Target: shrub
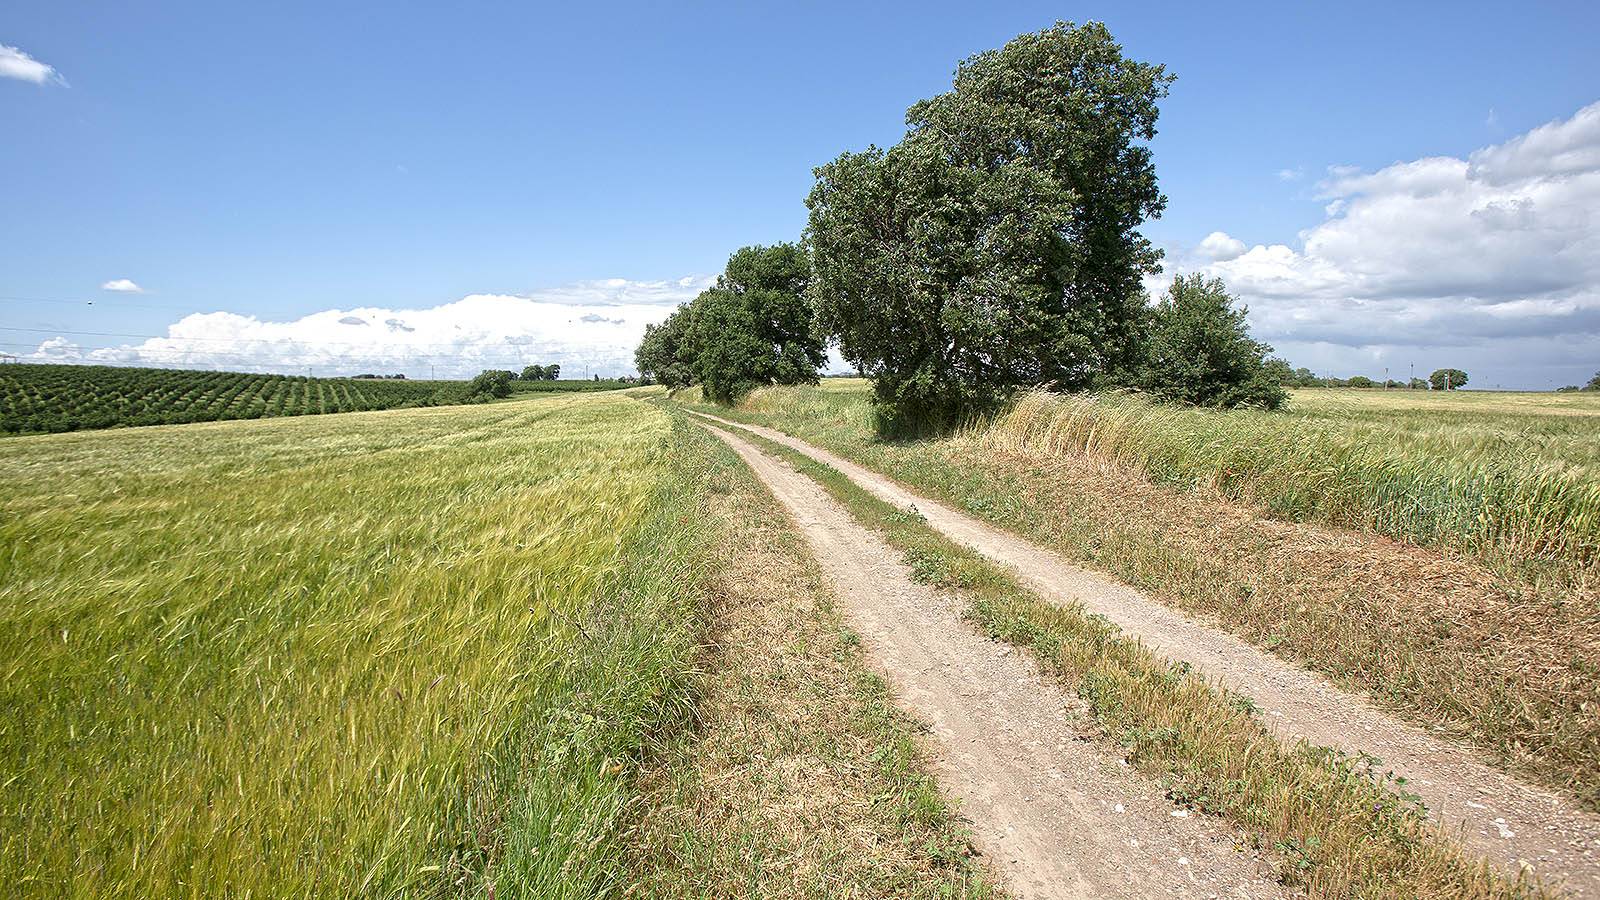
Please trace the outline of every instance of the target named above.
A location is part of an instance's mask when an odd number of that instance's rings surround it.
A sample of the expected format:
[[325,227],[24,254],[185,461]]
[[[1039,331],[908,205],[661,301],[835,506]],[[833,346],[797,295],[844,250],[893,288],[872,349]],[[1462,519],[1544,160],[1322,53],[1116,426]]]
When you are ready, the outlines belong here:
[[1279,408],[1288,395],[1266,360],[1271,348],[1250,338],[1244,306],[1236,307],[1222,280],[1179,275],[1151,312],[1147,347],[1137,380],[1139,387],[1158,398],[1197,406]]
[[467,396],[472,397],[478,396],[500,398],[508,397],[512,392],[513,373],[506,370],[486,370],[473,378],[468,387]]

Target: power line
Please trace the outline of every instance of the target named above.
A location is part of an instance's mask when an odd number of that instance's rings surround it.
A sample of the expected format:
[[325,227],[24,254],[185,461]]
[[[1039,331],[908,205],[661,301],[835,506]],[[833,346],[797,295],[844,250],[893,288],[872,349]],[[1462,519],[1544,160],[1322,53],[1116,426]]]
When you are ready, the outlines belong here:
[[[199,312],[193,307],[142,303],[120,299],[113,300],[101,299],[97,305],[102,309],[118,309],[129,308],[154,309],[194,313]],[[61,299],[0,295],[0,301],[35,303],[45,303],[78,306],[96,306],[98,301],[90,299]]]

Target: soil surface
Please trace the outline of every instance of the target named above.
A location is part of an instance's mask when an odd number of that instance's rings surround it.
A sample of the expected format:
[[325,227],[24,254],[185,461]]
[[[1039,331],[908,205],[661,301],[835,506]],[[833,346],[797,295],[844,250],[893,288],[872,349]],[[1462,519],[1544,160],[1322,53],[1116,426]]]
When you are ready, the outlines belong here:
[[811,479],[723,429],[710,429],[732,446],[793,516],[837,593],[840,610],[860,636],[872,662],[883,669],[903,707],[930,725],[932,759],[942,790],[956,798],[976,849],[986,857],[1010,892],[1022,898],[1094,898],[1111,896],[1264,898],[1288,896],[1262,861],[1234,847],[1235,835],[1222,823],[1175,807],[1156,784],[1131,770],[1111,748],[1095,745],[1081,702],[1040,671],[1029,655],[983,636],[962,618],[962,601],[912,579],[900,553],[860,523]]
[[1573,896],[1600,898],[1600,816],[1583,810],[1572,799],[1523,781],[1485,762],[1475,750],[1401,721],[1319,675],[1288,662],[1216,628],[1201,624],[1109,577],[1079,568],[1022,538],[967,516],[844,458],[776,430],[708,416],[704,418],[752,432],[828,464],[877,497],[901,509],[915,508],[935,530],[1010,568],[1023,584],[1051,602],[1080,604],[1088,611],[1104,615],[1156,652],[1172,660],[1183,661],[1253,700],[1283,738],[1304,740],[1351,754],[1368,753],[1408,781],[1406,788],[1419,796],[1435,821],[1460,838],[1466,847],[1512,872],[1528,868],[1548,885],[1563,888]]

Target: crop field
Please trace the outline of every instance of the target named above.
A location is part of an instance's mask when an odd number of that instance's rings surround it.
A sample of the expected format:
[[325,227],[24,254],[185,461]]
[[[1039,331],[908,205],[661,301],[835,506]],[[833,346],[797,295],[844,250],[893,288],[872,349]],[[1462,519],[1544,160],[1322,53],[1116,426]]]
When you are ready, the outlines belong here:
[[1033,452],[1078,454],[1170,484],[1211,489],[1288,519],[1370,529],[1415,544],[1464,550],[1497,562],[1540,560],[1589,567],[1600,552],[1600,397],[1583,394],[1489,394],[1309,389],[1296,392],[1286,413],[1187,409],[1123,399],[1029,395],[981,432],[988,446]]
[[491,879],[505,896],[588,896],[615,879],[617,822],[627,796],[623,771],[652,730],[683,714],[680,686],[694,647],[697,477],[684,466],[668,415],[629,396],[542,397],[501,404],[6,439],[0,461],[0,796],[0,868],[8,893],[37,896],[432,896],[480,892]]
[[18,364],[0,367],[0,433],[53,433],[114,427],[171,424],[386,409],[407,406],[428,406],[439,402],[440,383],[382,379],[315,378],[222,372],[91,366]]
[[[1203,488],[1254,504],[1287,519],[1370,529],[1416,544],[1459,549],[1505,565],[1543,561],[1564,569],[1591,567],[1600,551],[1600,395],[1589,393],[1414,392],[1401,390],[1305,389],[1295,391],[1286,411],[1210,410],[1147,403],[1132,397],[1028,394],[1001,415],[967,429],[961,437],[996,449],[1045,455],[1073,455],[1184,488]],[[826,379],[815,389],[773,389],[753,395],[743,406],[804,426],[841,428],[866,436],[874,426],[866,380]]]

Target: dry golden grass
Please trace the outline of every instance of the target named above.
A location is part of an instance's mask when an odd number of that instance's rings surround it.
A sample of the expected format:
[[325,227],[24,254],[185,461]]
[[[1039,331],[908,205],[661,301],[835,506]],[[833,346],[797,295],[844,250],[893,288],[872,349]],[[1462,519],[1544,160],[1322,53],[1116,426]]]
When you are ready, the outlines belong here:
[[1462,736],[1512,767],[1574,794],[1592,808],[1600,803],[1600,600],[1595,586],[1566,579],[1527,579],[1485,566],[1475,558],[1411,546],[1371,533],[1282,520],[1212,492],[1161,485],[1089,456],[1037,451],[999,451],[983,433],[906,444],[875,439],[867,397],[861,392],[784,388],[759,391],[740,409],[719,413],[779,427],[893,477],[978,516],[1039,541],[1072,561],[1110,574],[1155,596],[1367,693],[1387,708]]
[[1185,666],[1169,665],[1137,641],[1121,637],[1114,626],[1076,606],[1058,607],[1024,590],[1006,571],[933,531],[919,516],[889,506],[829,467],[757,436],[744,436],[813,477],[862,521],[904,551],[915,575],[967,598],[972,619],[996,638],[1027,647],[1085,701],[1108,743],[1119,744],[1130,763],[1163,781],[1171,798],[1203,813],[1225,817],[1276,862],[1281,879],[1318,897],[1407,898],[1542,898],[1550,896],[1539,884],[1500,876],[1429,824],[1421,810],[1394,792],[1374,764],[1300,744],[1285,746],[1268,731],[1247,699],[1217,689]]
[[825,582],[783,512],[730,452],[704,432],[694,451],[715,459],[707,516],[723,525],[708,551],[723,563],[711,582],[711,631],[700,660],[695,728],[648,761],[641,774],[642,794],[632,838],[633,896],[717,898],[772,897],[985,897],[994,895],[921,761],[913,724],[897,711],[882,680],[866,671],[855,640],[835,614]]

